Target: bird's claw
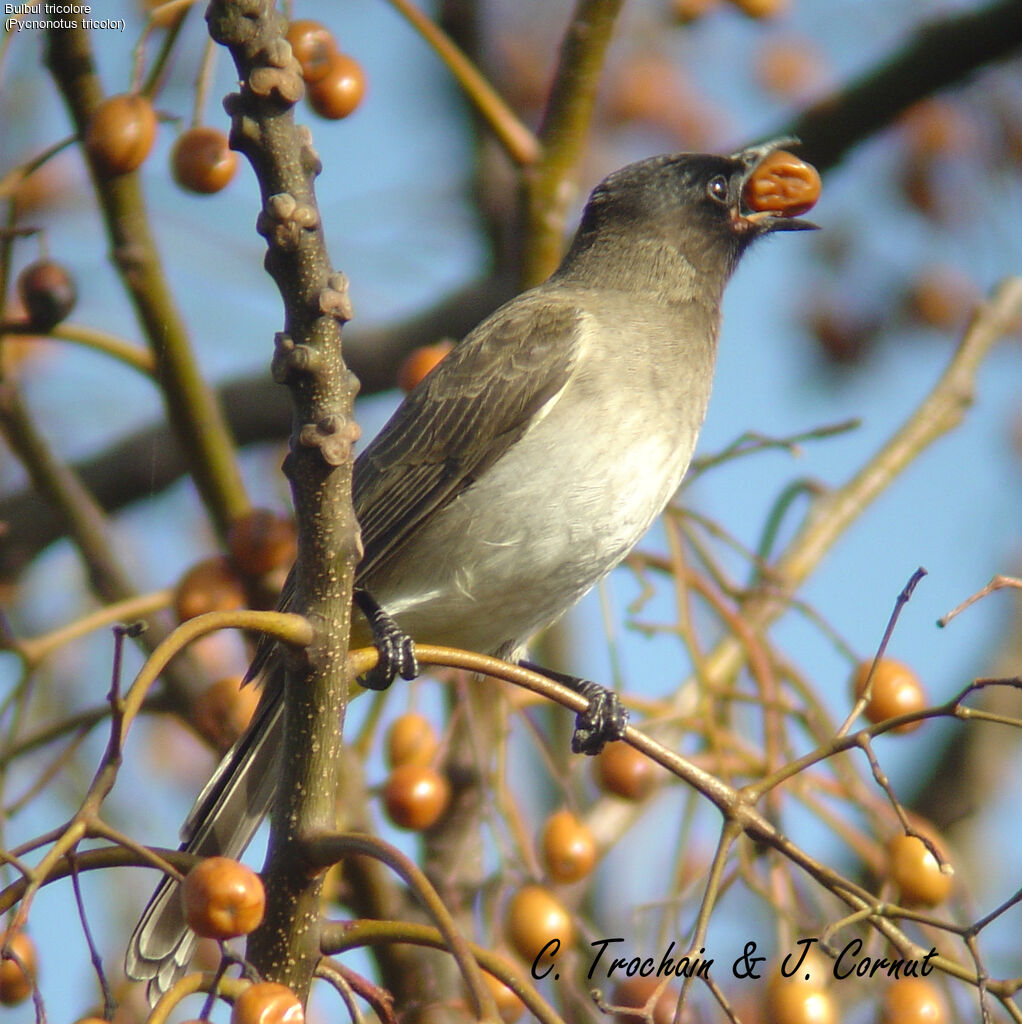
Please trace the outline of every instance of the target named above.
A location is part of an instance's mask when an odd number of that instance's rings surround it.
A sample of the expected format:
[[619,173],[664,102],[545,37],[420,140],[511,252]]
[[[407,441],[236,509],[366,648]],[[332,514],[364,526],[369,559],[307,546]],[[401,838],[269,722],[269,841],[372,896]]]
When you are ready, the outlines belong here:
[[621,739],[628,724],[628,714],[616,693],[597,683],[587,680],[578,680],[577,691],[589,701],[588,708],[577,714],[571,746],[573,752],[589,755],[597,755],[607,743]]
[[420,672],[412,639],[402,631],[393,618],[363,590],[356,597],[369,622],[378,656],[377,664],[361,677],[361,684],[367,688],[378,691],[387,689],[398,675],[407,681],[416,678]]
[[362,684],[369,689],[378,690],[386,690],[398,675],[407,680],[413,679],[420,673],[411,638],[400,630],[396,623],[388,617],[385,622],[380,623],[379,628],[374,628],[374,643],[378,652],[377,665],[362,677]]

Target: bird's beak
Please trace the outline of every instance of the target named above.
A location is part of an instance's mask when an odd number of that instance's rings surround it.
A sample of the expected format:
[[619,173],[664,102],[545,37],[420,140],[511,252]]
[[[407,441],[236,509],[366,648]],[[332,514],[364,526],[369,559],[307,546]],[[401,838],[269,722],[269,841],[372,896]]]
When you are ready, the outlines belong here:
[[747,184],[764,160],[773,152],[798,146],[800,142],[796,137],[780,137],[742,150],[732,155],[731,159],[737,161],[743,167],[733,213],[733,220],[737,229],[762,234],[775,231],[817,230],[819,226],[813,222],[797,217],[786,216],[772,210],[752,211],[745,205],[744,196]]

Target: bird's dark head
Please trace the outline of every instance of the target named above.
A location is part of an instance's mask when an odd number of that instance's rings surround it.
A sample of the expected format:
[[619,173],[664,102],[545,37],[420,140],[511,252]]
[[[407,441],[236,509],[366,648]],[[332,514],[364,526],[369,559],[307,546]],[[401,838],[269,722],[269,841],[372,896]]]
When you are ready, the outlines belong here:
[[575,262],[588,273],[612,273],[616,265],[621,275],[630,276],[639,268],[650,269],[658,276],[667,276],[672,257],[698,273],[716,276],[723,285],[743,252],[753,240],[776,231],[807,230],[817,226],[796,216],[789,216],[778,207],[752,210],[748,205],[748,185],[769,155],[796,141],[791,139],[778,139],[725,156],[687,153],[654,157],[625,167],[606,178],[591,194],[563,270],[569,270]]

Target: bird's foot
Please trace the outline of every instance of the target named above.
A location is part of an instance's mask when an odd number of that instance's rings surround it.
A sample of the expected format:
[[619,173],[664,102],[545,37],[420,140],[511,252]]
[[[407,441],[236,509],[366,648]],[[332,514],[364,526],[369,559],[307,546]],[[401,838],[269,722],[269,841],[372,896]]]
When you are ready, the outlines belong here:
[[367,618],[378,653],[377,665],[359,679],[362,685],[373,690],[386,690],[398,675],[407,680],[413,679],[420,673],[411,638],[400,629],[396,622],[367,591],[359,588],[355,593],[355,601]]
[[597,755],[606,744],[622,738],[628,723],[628,713],[615,692],[598,683],[568,674],[553,671],[528,661],[521,661],[520,664],[565,685],[588,700],[588,707],[577,714],[571,744],[572,752],[590,755]]
[[572,752],[590,755],[598,755],[606,743],[622,739],[628,723],[628,713],[615,692],[593,681],[577,678],[576,691],[589,700],[589,707],[577,714],[571,742]]

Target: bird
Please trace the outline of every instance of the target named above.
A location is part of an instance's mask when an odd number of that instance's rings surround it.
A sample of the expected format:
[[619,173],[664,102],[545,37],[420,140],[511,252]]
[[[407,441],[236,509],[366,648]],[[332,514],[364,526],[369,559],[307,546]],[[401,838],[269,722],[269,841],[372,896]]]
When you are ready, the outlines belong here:
[[[795,140],[776,139],[726,155],[686,153],[650,157],[612,173],[591,192],[573,240],[556,271],[543,283],[513,298],[478,325],[410,393],[354,464],[352,494],[364,550],[356,572],[352,646],[378,645],[382,666],[362,682],[376,689],[417,671],[410,638],[524,662],[527,640],[557,620],[630,552],[675,494],[689,465],[709,400],[719,337],[723,291],[741,256],[755,240],[773,233],[817,226],[783,210],[748,209],[745,188],[764,160]],[[182,830],[183,849],[204,856],[239,857],[270,808],[282,752],[283,670],[265,646],[255,661],[264,689],[253,720],[200,795]],[[184,973],[197,940],[185,924],[175,880],[165,877],[130,939],[125,965],[128,976],[148,982],[152,1001]],[[595,683],[577,680],[592,707],[577,720],[573,748],[591,754],[622,733],[626,717],[615,697]]]

